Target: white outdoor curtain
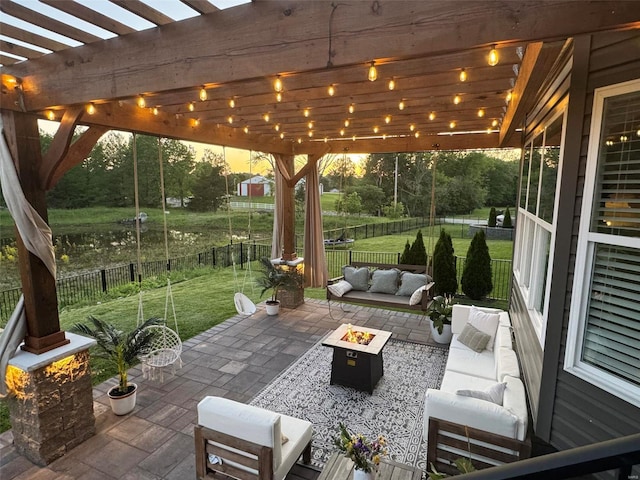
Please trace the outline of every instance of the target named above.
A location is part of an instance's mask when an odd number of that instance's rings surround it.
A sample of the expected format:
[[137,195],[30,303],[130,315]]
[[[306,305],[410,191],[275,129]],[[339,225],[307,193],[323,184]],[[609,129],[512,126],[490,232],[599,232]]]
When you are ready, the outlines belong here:
[[284,205],[283,192],[285,188],[285,180],[282,174],[281,174],[274,161],[275,191],[275,202],[274,219],[272,239],[272,248],[271,257],[272,259],[281,258],[282,254],[283,240],[283,236],[282,221],[284,213]]
[[319,181],[319,177],[317,163],[308,172],[306,176],[305,216],[304,233],[304,264],[305,286],[310,287],[325,287],[328,276],[327,265],[325,255],[323,232],[322,211],[320,202]]
[[[4,136],[4,129],[2,117],[0,116],[0,156],[0,183],[5,201],[17,227],[20,236],[27,250],[41,259],[52,275],[56,279],[56,266],[51,231],[49,227],[33,207],[27,201],[22,190],[12,157]],[[8,362],[15,354],[18,347],[22,342],[27,332],[24,296],[21,296],[0,338],[0,396],[7,395],[5,379]]]

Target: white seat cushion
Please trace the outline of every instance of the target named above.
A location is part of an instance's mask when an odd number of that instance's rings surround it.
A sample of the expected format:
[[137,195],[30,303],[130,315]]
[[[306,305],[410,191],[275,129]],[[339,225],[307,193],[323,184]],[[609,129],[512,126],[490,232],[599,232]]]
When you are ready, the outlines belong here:
[[[486,350],[479,352],[475,352],[459,342],[454,334],[446,366],[446,374],[451,371],[467,374],[473,376],[477,376],[496,381],[496,366],[494,358],[494,352],[490,352]],[[455,342],[456,346],[452,346]]]
[[281,430],[284,435],[290,439],[282,447],[282,462],[280,466],[274,473],[274,480],[283,480],[287,474],[291,469],[298,459],[305,446],[312,440],[312,424],[308,421],[292,417],[285,415],[281,415]]
[[460,389],[483,390],[495,384],[495,380],[465,374],[452,371],[448,371],[446,372],[439,390],[454,393]]

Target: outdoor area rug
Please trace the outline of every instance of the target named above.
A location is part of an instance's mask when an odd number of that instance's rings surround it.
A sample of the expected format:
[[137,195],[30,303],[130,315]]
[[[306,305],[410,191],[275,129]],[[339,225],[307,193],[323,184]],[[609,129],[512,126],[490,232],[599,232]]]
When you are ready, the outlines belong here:
[[250,403],[280,413],[307,420],[313,423],[312,465],[322,468],[332,453],[337,450],[332,441],[338,435],[338,423],[343,422],[352,433],[361,433],[371,440],[382,434],[387,440],[389,456],[392,460],[426,469],[426,440],[422,440],[422,425],[425,391],[429,388],[438,388],[441,384],[448,352],[445,348],[390,339],[384,349],[384,374],[372,394],[357,391],[352,388],[329,384],[332,354],[333,350],[318,343],[262,390]]

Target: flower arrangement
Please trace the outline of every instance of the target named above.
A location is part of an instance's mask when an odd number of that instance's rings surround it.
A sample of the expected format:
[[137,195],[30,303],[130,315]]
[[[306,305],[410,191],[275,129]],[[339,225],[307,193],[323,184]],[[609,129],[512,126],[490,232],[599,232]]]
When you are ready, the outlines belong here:
[[386,441],[384,437],[380,436],[374,441],[368,441],[364,435],[360,434],[353,434],[348,431],[344,424],[339,423],[339,435],[334,439],[334,443],[345,456],[353,461],[357,470],[361,470],[368,473],[377,469],[382,457],[387,455],[386,445]]
[[438,296],[434,297],[429,313],[429,316],[433,323],[435,328],[437,328],[439,334],[442,334],[443,328],[445,324],[451,324],[451,316],[454,302],[453,301],[453,296],[444,295],[446,296]]

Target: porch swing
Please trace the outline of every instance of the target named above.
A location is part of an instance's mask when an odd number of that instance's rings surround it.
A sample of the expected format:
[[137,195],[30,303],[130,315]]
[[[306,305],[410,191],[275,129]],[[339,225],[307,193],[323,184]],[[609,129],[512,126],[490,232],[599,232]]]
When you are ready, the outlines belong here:
[[[168,246],[168,230],[167,226],[161,138],[158,138],[158,153],[160,173],[160,182],[162,203],[164,241],[167,272],[167,283],[165,299],[164,323],[145,327],[154,334],[153,340],[147,353],[139,357],[142,364],[143,377],[155,380],[159,378],[160,382],[164,381],[164,368],[172,366],[172,373],[175,373],[176,364],[180,369],[182,365],[181,355],[182,351],[182,343],[178,333],[178,327],[174,301],[172,293],[170,275],[170,264]],[[139,295],[137,322],[138,327],[144,323],[142,277],[140,230],[140,222],[136,136],[134,132],[133,139],[134,190],[136,217],[137,260]],[[169,304],[171,304],[175,330],[167,326],[167,320]]]
[[[247,267],[240,290],[237,269],[235,259],[235,255],[232,248],[231,258],[233,268],[235,289],[234,300],[234,304],[238,314],[247,317],[253,315],[257,310],[256,304],[245,295],[244,291],[247,280],[247,277],[251,279],[252,294],[254,293],[253,286],[253,279],[251,269],[251,249],[247,249]],[[228,176],[228,168],[225,175],[225,181],[227,204],[227,215],[229,231],[229,243],[233,244],[233,232],[231,220],[230,199]],[[251,202],[252,198],[251,185],[248,186],[249,197],[249,208],[248,235],[251,239],[251,221],[252,211]],[[226,167],[226,147],[223,146],[223,159]],[[249,170],[251,179],[251,150],[249,153]]]

